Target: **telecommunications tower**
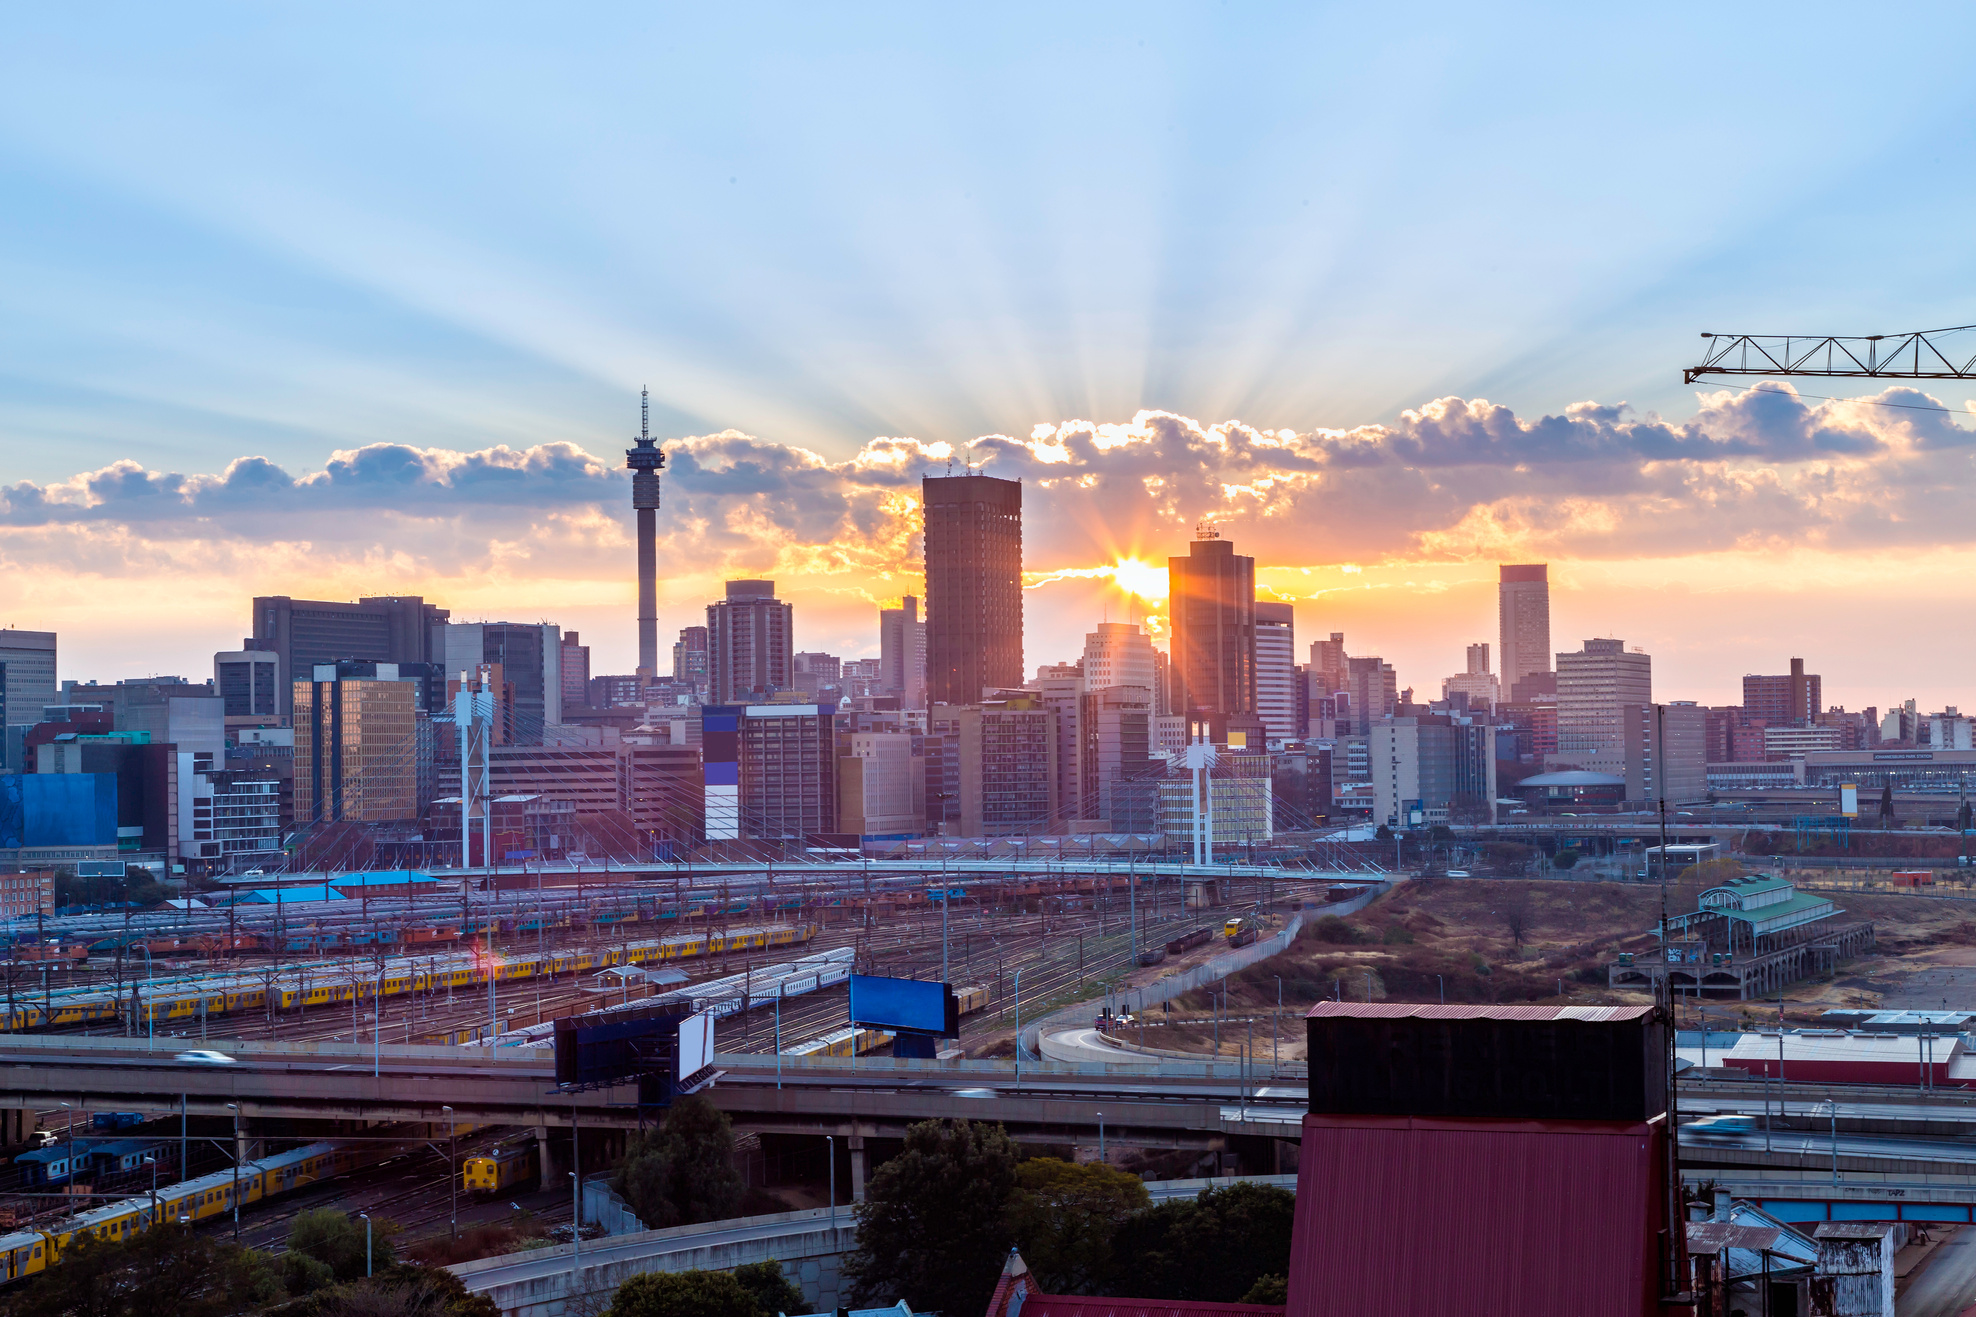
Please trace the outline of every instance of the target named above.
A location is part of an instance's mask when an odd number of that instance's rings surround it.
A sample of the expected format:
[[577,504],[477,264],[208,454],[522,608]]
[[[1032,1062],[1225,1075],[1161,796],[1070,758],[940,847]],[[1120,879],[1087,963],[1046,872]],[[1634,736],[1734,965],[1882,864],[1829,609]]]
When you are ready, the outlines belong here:
[[637,519],[639,677],[647,683],[657,677],[658,645],[656,602],[656,514],[661,500],[660,474],[666,458],[649,433],[649,390],[641,390],[641,431],[634,448],[627,450],[627,467],[633,474],[633,504]]

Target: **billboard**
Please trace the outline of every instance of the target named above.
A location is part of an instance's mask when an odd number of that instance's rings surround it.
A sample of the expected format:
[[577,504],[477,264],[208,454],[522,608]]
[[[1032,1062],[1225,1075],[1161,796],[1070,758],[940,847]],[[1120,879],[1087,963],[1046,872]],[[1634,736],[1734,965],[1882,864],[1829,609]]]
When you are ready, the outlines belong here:
[[682,1083],[699,1072],[712,1066],[714,1051],[714,1016],[709,1010],[682,1019],[679,1026],[675,1078]]
[[0,849],[73,846],[115,846],[117,842],[117,779],[115,774],[75,773],[0,775]]
[[1840,786],[1840,812],[1842,816],[1850,818],[1858,816],[1858,785],[1854,783],[1845,783]]
[[640,1074],[666,1068],[670,1053],[678,1045],[681,1023],[691,1013],[677,1006],[647,1010],[598,1012],[555,1020],[555,1080],[562,1087],[606,1086],[626,1082]]
[[958,1005],[949,986],[940,982],[855,975],[850,978],[850,1019],[852,1024],[938,1037],[958,1037]]

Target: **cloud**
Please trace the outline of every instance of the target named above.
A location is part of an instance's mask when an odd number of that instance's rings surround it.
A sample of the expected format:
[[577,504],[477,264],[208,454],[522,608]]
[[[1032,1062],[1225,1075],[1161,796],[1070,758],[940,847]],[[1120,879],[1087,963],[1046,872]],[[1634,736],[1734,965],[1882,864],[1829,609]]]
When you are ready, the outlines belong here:
[[[1268,565],[1536,556],[1580,559],[1681,556],[1777,544],[1842,551],[1976,540],[1976,437],[1922,392],[1894,387],[1872,401],[1818,402],[1771,384],[1699,396],[1696,415],[1678,424],[1612,404],[1584,403],[1529,420],[1484,399],[1442,398],[1402,414],[1393,424],[1294,432],[1145,411],[1124,422],[1064,421],[1037,425],[1027,436],[987,435],[960,447],[899,437],[875,438],[846,460],[732,430],[668,442],[661,554],[668,576],[783,574],[882,597],[910,589],[918,570],[917,479],[957,458],[991,474],[1024,480],[1026,565],[1041,572],[1177,553],[1203,518]],[[520,577],[617,580],[627,575],[629,479],[614,455],[599,457],[565,441],[467,452],[384,443],[333,453],[320,470],[294,474],[259,456],[243,456],[216,473],[161,472],[126,461],[46,485],[24,481],[0,490],[0,561],[15,570],[111,577],[206,569],[252,575],[257,561],[355,567],[405,581],[501,568]]]

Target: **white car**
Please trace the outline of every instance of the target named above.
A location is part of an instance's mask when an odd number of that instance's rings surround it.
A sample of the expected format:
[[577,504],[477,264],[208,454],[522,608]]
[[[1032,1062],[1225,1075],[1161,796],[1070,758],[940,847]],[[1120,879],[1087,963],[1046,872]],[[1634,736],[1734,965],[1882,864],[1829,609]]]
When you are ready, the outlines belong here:
[[174,1059],[179,1062],[186,1063],[212,1065],[235,1064],[237,1059],[216,1051],[199,1049],[178,1053]]

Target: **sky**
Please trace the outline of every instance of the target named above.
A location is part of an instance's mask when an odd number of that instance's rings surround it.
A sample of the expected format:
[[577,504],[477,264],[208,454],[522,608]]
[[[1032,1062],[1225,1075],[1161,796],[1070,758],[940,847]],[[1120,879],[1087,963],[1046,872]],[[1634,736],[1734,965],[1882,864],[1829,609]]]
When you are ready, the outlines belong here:
[[1207,5],[802,6],[15,7],[0,34],[0,624],[60,631],[62,676],[201,675],[248,630],[250,597],[420,593],[464,619],[555,620],[593,645],[593,671],[629,671],[636,654],[627,447],[644,387],[669,458],[661,523],[661,634],[695,622],[728,576],[771,576],[796,607],[800,649],[875,654],[877,609],[918,588],[916,482],[957,462],[1025,481],[1028,665],[1074,657],[1093,622],[1158,613],[1159,566],[1211,519],[1296,611],[1299,644],[1334,631],[1434,695],[1472,640],[1495,640],[1495,564],[1549,561],[1555,647],[1613,634],[1654,654],[1657,697],[1734,703],[1741,675],[1805,657],[1833,704],[1972,704],[1970,579],[1976,566],[1976,385],[1850,389],[1861,380],[1683,386],[1704,332],[1887,333],[1976,321],[1966,229],[1976,186],[1966,9],[1658,7]]

